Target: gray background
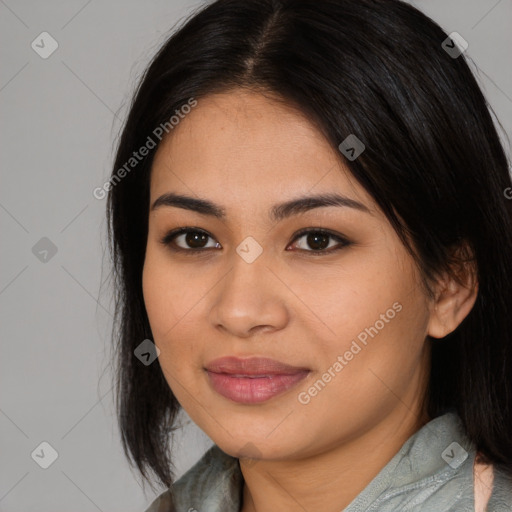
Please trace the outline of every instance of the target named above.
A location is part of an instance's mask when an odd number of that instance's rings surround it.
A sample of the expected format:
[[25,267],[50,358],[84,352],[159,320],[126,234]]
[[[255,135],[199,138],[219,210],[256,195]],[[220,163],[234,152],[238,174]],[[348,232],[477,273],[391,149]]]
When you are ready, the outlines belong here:
[[[157,494],[147,488],[146,495],[122,454],[114,413],[109,363],[112,298],[105,284],[110,271],[106,254],[105,200],[94,199],[91,191],[108,180],[115,141],[138,76],[174,26],[202,3],[171,0],[133,1],[28,1],[0,0],[0,114],[2,121],[2,185],[0,191],[0,222],[2,233],[0,280],[1,376],[0,428],[1,432],[0,511],[12,512],[109,511],[142,512]],[[472,68],[509,137],[512,133],[512,66],[510,61],[512,0],[419,0],[412,2],[449,32],[458,31],[468,42]],[[212,443],[185,415],[184,427],[177,438],[177,476],[181,475]],[[58,452],[58,457],[48,469],[41,469],[30,455],[45,440]],[[30,45],[45,30],[58,42],[58,48],[47,60],[40,57]],[[42,237],[47,237],[58,250],[54,255],[37,252]]]

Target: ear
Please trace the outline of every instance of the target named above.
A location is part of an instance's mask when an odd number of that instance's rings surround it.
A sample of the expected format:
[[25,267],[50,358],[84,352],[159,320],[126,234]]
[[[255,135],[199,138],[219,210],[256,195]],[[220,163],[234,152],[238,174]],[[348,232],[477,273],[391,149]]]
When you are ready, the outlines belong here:
[[466,317],[474,306],[478,291],[477,273],[474,259],[472,253],[468,248],[467,243],[455,250],[452,274],[445,273],[437,282],[435,288],[435,297],[431,305],[431,311],[427,334],[434,338],[443,338],[455,330]]

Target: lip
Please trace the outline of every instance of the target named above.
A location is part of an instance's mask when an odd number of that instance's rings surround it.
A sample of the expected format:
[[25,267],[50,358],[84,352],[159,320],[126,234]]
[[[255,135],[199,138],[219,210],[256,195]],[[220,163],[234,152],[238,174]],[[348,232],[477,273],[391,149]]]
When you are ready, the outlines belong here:
[[219,394],[235,402],[249,404],[264,402],[294,387],[311,372],[308,368],[293,366],[269,358],[255,357],[243,359],[231,356],[214,360],[205,367],[210,385]]

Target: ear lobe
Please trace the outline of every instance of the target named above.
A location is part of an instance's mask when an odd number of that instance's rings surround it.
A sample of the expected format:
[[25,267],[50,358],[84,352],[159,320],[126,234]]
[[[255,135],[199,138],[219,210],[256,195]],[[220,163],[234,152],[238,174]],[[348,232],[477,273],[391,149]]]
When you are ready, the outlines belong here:
[[442,279],[438,281],[436,295],[434,301],[434,306],[430,316],[427,333],[430,336],[434,338],[443,338],[455,330],[462,322],[470,312],[474,305],[478,294],[478,283],[476,277],[476,270],[472,260],[466,260],[462,263],[458,262],[458,268],[454,275],[445,275]]

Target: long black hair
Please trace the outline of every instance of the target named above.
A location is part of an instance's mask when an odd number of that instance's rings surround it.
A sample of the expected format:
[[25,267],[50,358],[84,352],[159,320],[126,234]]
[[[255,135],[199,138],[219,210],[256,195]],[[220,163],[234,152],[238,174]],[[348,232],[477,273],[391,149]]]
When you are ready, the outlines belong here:
[[[145,339],[153,340],[143,299],[142,274],[148,228],[150,170],[162,131],[172,133],[170,118],[186,104],[210,94],[244,88],[271,95],[305,113],[337,151],[342,140],[353,133],[367,147],[356,160],[347,159],[339,150],[340,159],[378,204],[417,263],[426,286],[444,271],[456,276],[466,262],[475,265],[479,291],[473,309],[456,330],[441,340],[428,338],[432,351],[429,388],[425,401],[431,419],[449,410],[457,410],[468,436],[487,460],[512,473],[512,201],[506,191],[512,192],[507,160],[485,99],[465,59],[446,49],[447,34],[432,20],[413,7],[399,0],[218,0],[201,7],[174,32],[152,60],[140,80],[119,141],[108,189],[107,216],[116,298],[116,308],[113,335],[117,355],[116,402],[124,452],[148,482],[151,470],[163,485],[170,486],[173,480],[170,438],[180,406],[166,382],[158,362],[145,367],[134,355],[135,348]],[[132,161],[134,150],[152,146],[145,156]]]

